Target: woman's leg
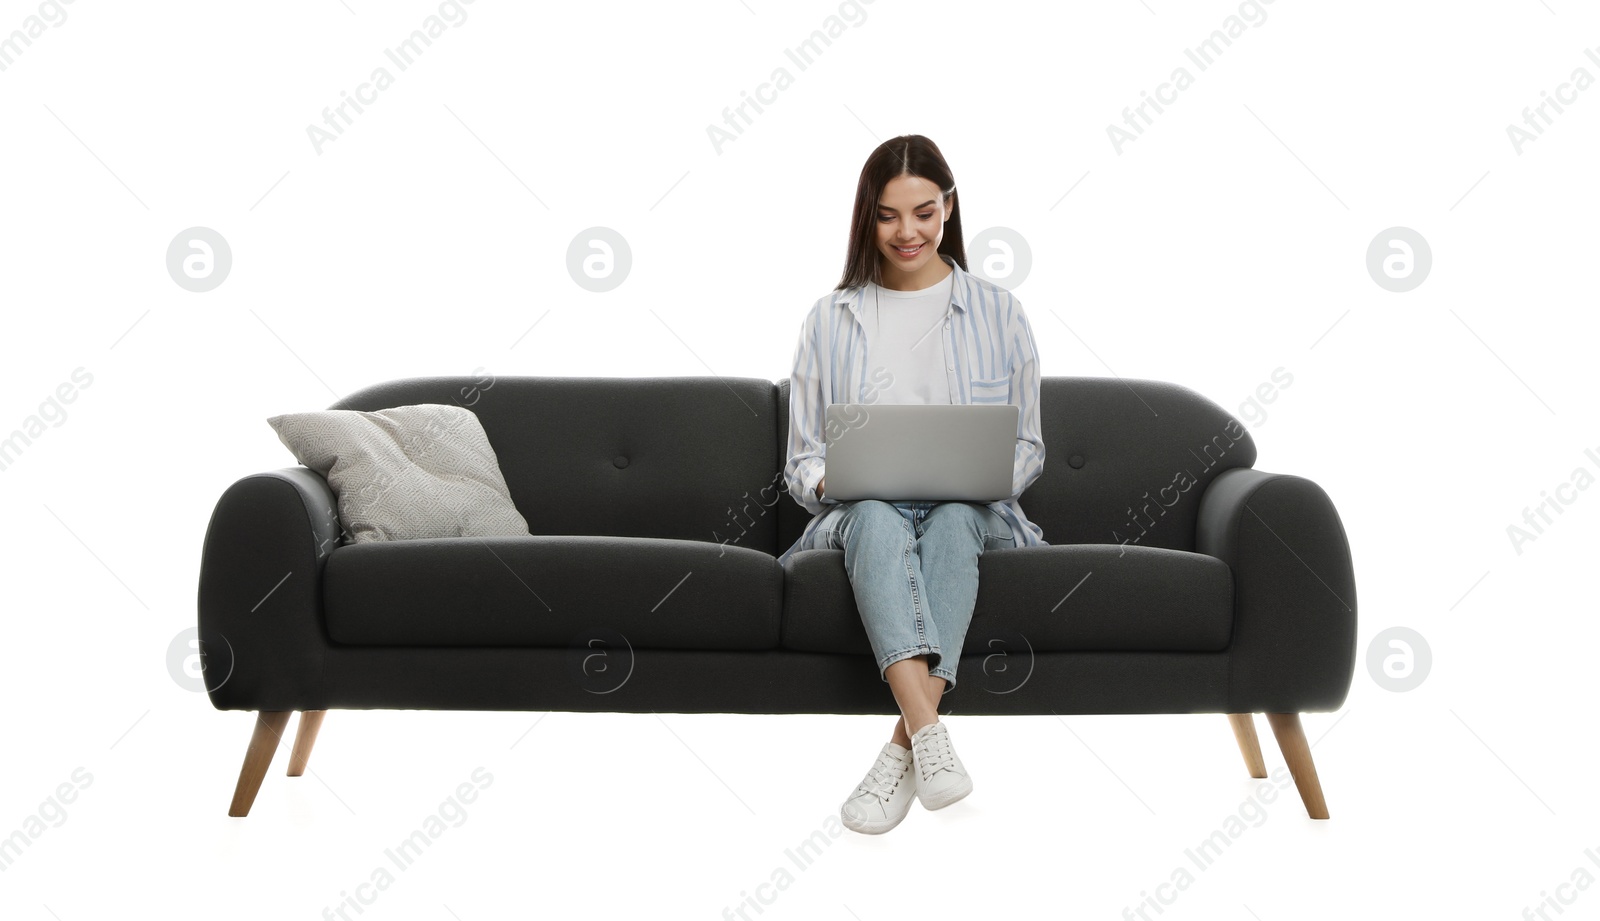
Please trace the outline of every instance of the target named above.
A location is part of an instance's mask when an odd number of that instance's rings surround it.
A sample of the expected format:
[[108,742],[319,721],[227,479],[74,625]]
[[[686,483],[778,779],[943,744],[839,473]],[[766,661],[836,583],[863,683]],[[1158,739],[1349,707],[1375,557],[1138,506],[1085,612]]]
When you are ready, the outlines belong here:
[[954,688],[959,659],[974,610],[978,587],[979,557],[987,550],[1016,546],[1012,530],[1000,516],[982,504],[967,502],[942,502],[926,513],[921,524],[918,546],[930,612],[945,653],[930,671],[930,677],[946,681]]
[[929,674],[928,658],[941,652],[941,640],[930,612],[911,511],[880,500],[863,500],[843,505],[817,534],[820,546],[842,548],[855,599],[883,678],[901,710],[890,740],[909,748],[909,734],[937,719],[937,704],[945,679]]
[[[1012,542],[1010,528],[985,506],[954,502],[939,503],[922,518],[917,549],[923,565],[924,583],[938,634],[950,652],[930,671],[925,655],[893,664],[887,671],[892,688],[896,686],[895,670],[903,672],[897,701],[910,697],[920,687],[928,703],[927,708],[915,708],[916,715],[909,720],[904,716],[897,722],[890,740],[909,749],[911,734],[937,719],[938,704],[947,687],[953,687],[959,653],[973,613],[978,585],[978,558],[984,549]],[[902,714],[914,712],[901,702]]]
[[924,691],[931,715],[923,722],[920,717],[908,732],[904,704],[900,704],[902,709],[902,716],[897,718],[890,740],[896,744],[909,749],[911,733],[937,718],[937,709],[947,683],[944,678],[928,673],[927,656],[923,655],[901,660],[884,670],[893,691],[898,673],[903,672],[909,676],[907,682],[910,689],[914,690],[917,678],[925,678]]

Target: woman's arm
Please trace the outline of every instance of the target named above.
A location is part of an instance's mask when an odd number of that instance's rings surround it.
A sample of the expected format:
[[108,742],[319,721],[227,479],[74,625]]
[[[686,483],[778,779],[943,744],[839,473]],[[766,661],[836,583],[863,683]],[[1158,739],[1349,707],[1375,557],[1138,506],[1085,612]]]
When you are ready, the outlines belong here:
[[790,385],[789,429],[784,473],[786,486],[792,497],[810,513],[817,514],[825,504],[820,496],[825,468],[824,416],[825,406],[820,372],[822,357],[819,347],[819,302],[811,311],[804,322],[796,349]]
[[1011,372],[1010,401],[1019,407],[1018,434],[1014,459],[1012,498],[1018,498],[1042,473],[1045,455],[1040,419],[1040,378],[1039,357],[1030,324],[1019,300],[1012,295],[1012,318],[1008,331]]

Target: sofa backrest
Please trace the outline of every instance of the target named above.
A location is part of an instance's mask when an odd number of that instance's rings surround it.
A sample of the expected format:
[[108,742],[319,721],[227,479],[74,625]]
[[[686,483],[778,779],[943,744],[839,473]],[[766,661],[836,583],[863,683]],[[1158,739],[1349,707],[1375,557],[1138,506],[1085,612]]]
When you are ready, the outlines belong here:
[[1226,469],[1254,466],[1257,454],[1253,440],[1244,425],[1211,400],[1186,387],[1162,381],[1098,377],[1042,377],[1041,382],[1041,428],[1047,451],[1043,472],[1020,500],[1023,510],[1040,526],[1048,543],[1128,543],[1193,552],[1200,499],[1210,481]]
[[[536,535],[607,535],[702,540],[779,554],[796,540],[811,516],[787,494],[784,478],[790,381],[702,376],[637,378],[569,377],[432,377],[389,381],[351,393],[328,408],[368,411],[418,403],[458,404],[476,413],[496,454],[513,500]],[[1043,472],[1020,501],[1049,544],[1126,542],[1192,552],[1200,494],[1225,469],[1254,466],[1257,451],[1245,426],[1215,403],[1186,387],[1161,381],[1095,377],[1043,377],[1039,405],[1046,456]]]
[[[1257,451],[1247,429],[1234,417],[1207,398],[1183,386],[1160,381],[1094,377],[1045,376],[1040,385],[1040,422],[1047,453],[1042,473],[1019,500],[1023,510],[1041,529],[1046,543],[1131,543],[1193,552],[1199,497],[1211,480],[1228,468],[1253,466]],[[792,499],[779,506],[779,546],[786,549],[799,535],[810,516]],[[789,400],[789,380],[777,383],[779,473],[786,446]]]
[[[784,492],[773,433],[777,429],[776,388],[769,379],[707,377],[635,378],[571,377],[441,377],[402,379],[371,386],[345,396],[328,408],[367,411],[425,402],[463,406],[476,413],[496,454],[513,501],[535,535],[606,535],[702,540],[778,554],[774,508],[779,500],[794,505]],[[758,498],[766,487],[765,506]]]

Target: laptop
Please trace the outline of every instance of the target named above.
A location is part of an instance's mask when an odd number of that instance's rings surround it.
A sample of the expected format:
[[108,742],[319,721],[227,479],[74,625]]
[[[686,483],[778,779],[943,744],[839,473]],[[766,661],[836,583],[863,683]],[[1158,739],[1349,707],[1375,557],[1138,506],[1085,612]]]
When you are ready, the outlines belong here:
[[831,403],[826,409],[824,497],[840,501],[875,499],[890,501],[998,501],[1010,498],[1020,409],[1015,404],[887,404]]

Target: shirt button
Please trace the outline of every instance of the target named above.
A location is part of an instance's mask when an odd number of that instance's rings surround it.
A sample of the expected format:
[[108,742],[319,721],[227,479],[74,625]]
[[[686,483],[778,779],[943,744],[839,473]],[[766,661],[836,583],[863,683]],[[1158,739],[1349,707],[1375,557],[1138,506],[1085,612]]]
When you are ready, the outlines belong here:
[[950,328],[951,324],[951,320],[947,319],[944,325],[946,328]]

